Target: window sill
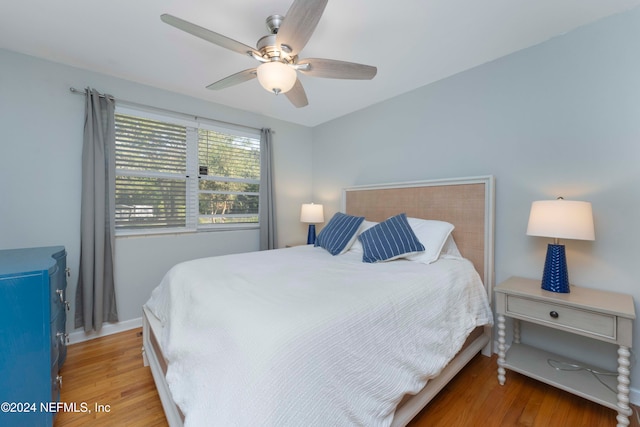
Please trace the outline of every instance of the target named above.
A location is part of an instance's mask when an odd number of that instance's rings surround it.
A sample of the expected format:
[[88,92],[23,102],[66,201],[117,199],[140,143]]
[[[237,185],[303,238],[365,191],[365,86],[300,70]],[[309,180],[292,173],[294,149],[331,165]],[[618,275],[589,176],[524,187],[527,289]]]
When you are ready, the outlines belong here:
[[198,229],[194,230],[180,229],[145,230],[126,230],[116,231],[116,239],[135,237],[133,238],[158,236],[175,235],[175,236],[182,235],[189,235],[213,232],[227,232],[251,230],[259,230],[260,226],[257,224],[229,224],[222,226],[216,226]]

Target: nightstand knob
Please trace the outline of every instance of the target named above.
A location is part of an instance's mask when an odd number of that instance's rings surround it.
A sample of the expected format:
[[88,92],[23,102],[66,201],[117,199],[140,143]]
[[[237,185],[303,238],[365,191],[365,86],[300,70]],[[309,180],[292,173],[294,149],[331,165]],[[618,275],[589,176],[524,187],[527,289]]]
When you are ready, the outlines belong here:
[[549,314],[552,318],[557,319],[559,316],[559,314],[555,311],[551,311]]

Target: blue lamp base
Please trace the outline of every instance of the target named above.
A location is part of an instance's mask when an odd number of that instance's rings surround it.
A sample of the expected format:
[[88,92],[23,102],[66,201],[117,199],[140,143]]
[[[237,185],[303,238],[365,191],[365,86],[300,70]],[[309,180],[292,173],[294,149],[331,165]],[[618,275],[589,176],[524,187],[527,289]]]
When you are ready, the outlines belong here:
[[315,244],[316,239],[316,235],[315,224],[309,224],[308,233],[307,244]]
[[549,244],[547,250],[546,258],[541,286],[543,290],[560,293],[569,293],[570,291],[565,251],[565,246],[560,244]]

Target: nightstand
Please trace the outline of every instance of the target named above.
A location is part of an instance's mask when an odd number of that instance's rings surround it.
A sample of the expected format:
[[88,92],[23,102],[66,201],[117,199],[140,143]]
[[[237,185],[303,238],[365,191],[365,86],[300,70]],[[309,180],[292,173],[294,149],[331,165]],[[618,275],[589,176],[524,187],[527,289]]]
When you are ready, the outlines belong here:
[[[630,295],[595,290],[571,285],[570,293],[556,293],[542,290],[539,280],[512,277],[495,287],[496,311],[498,315],[498,381],[503,386],[507,369],[517,372],[616,410],[618,426],[628,426],[632,412],[629,403],[630,349],[632,345],[633,321],[635,317],[634,302]],[[521,320],[618,345],[618,376],[599,376],[600,382],[588,369],[600,372],[604,370],[520,343],[520,324]],[[507,353],[505,342],[505,316],[513,318],[513,341]],[[570,365],[576,365],[586,369],[573,370]]]

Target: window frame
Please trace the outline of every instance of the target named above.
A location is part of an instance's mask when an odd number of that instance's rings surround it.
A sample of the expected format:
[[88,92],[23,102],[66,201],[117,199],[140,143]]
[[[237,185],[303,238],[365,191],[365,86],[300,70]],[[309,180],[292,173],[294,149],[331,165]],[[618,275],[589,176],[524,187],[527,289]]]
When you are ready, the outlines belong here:
[[[115,114],[121,114],[183,126],[187,127],[186,144],[186,174],[180,176],[185,179],[185,196],[186,222],[184,227],[131,228],[127,229],[115,227],[116,237],[173,234],[189,234],[206,232],[244,230],[260,229],[259,211],[256,215],[258,222],[221,223],[215,224],[199,224],[199,216],[199,182],[204,175],[199,175],[199,160],[198,153],[199,137],[198,133],[200,129],[255,139],[260,143],[260,130],[244,126],[220,123],[215,120],[191,116],[184,114],[126,105],[116,105]],[[155,177],[177,179],[176,174],[154,171],[144,172],[125,170],[116,168],[115,179],[120,176],[134,176]],[[258,206],[260,206],[260,191],[247,193],[258,197]],[[239,178],[224,177],[231,181],[247,181]],[[257,181],[258,187],[262,184],[259,176]]]

